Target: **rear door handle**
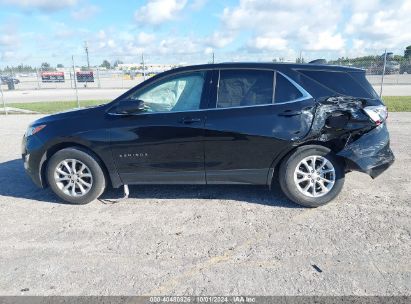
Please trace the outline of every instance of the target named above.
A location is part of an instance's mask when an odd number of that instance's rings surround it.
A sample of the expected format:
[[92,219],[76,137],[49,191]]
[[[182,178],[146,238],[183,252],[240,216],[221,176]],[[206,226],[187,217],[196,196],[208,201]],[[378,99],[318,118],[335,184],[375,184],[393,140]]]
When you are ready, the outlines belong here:
[[287,110],[283,112],[278,114],[279,116],[283,116],[287,117],[300,115],[303,113],[300,111],[295,111]]
[[197,123],[201,122],[201,119],[199,118],[186,117],[182,119],[181,118],[180,123],[187,124]]

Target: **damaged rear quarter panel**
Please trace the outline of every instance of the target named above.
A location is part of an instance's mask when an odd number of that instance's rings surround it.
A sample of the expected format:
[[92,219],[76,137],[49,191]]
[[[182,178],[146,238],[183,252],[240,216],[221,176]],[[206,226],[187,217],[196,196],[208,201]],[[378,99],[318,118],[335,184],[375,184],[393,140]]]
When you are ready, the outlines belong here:
[[373,100],[367,100],[350,97],[331,97],[316,101],[317,104],[311,129],[309,133],[301,142],[322,142],[334,150],[338,156],[344,158],[349,170],[357,170],[368,174],[373,178],[377,176],[390,165],[394,161],[394,157],[389,147],[389,135],[385,123],[377,127],[364,112],[363,108],[368,105],[374,105],[380,101]]

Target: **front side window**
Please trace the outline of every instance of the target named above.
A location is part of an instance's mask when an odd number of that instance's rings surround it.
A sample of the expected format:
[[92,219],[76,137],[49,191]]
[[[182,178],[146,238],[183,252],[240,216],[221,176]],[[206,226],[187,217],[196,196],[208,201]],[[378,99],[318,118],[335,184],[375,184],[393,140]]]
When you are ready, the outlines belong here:
[[200,107],[202,93],[204,84],[205,72],[193,72],[178,75],[162,80],[142,90],[142,91],[135,92],[128,98],[135,100],[140,100],[144,101],[147,112],[168,112],[183,111],[198,110]]
[[259,105],[269,104],[273,104],[273,82],[274,72],[265,70],[240,70],[220,70],[219,85],[217,99],[217,108],[224,108]]

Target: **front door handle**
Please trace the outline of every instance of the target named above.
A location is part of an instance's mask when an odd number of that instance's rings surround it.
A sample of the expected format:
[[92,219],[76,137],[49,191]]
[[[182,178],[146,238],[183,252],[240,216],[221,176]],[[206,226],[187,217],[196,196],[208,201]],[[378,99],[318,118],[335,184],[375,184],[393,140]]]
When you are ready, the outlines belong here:
[[201,119],[199,118],[186,117],[182,119],[181,118],[180,123],[186,124],[189,124],[201,122]]

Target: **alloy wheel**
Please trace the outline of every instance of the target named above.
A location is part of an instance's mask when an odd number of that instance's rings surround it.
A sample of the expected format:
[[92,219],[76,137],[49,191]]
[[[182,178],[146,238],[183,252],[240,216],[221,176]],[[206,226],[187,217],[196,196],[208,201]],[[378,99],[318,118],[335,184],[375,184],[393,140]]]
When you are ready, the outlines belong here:
[[80,161],[75,159],[65,159],[58,164],[54,172],[54,179],[59,189],[65,194],[69,196],[75,197],[79,197],[83,196],[89,192],[92,187],[93,183],[93,177],[90,170],[87,165]]
[[333,164],[326,158],[322,156],[316,155],[312,155],[314,156],[309,156],[300,161],[296,168],[294,172],[294,181],[298,190],[303,194],[309,197],[320,197],[325,195],[330,192],[333,187],[335,183],[336,177],[335,170]]

